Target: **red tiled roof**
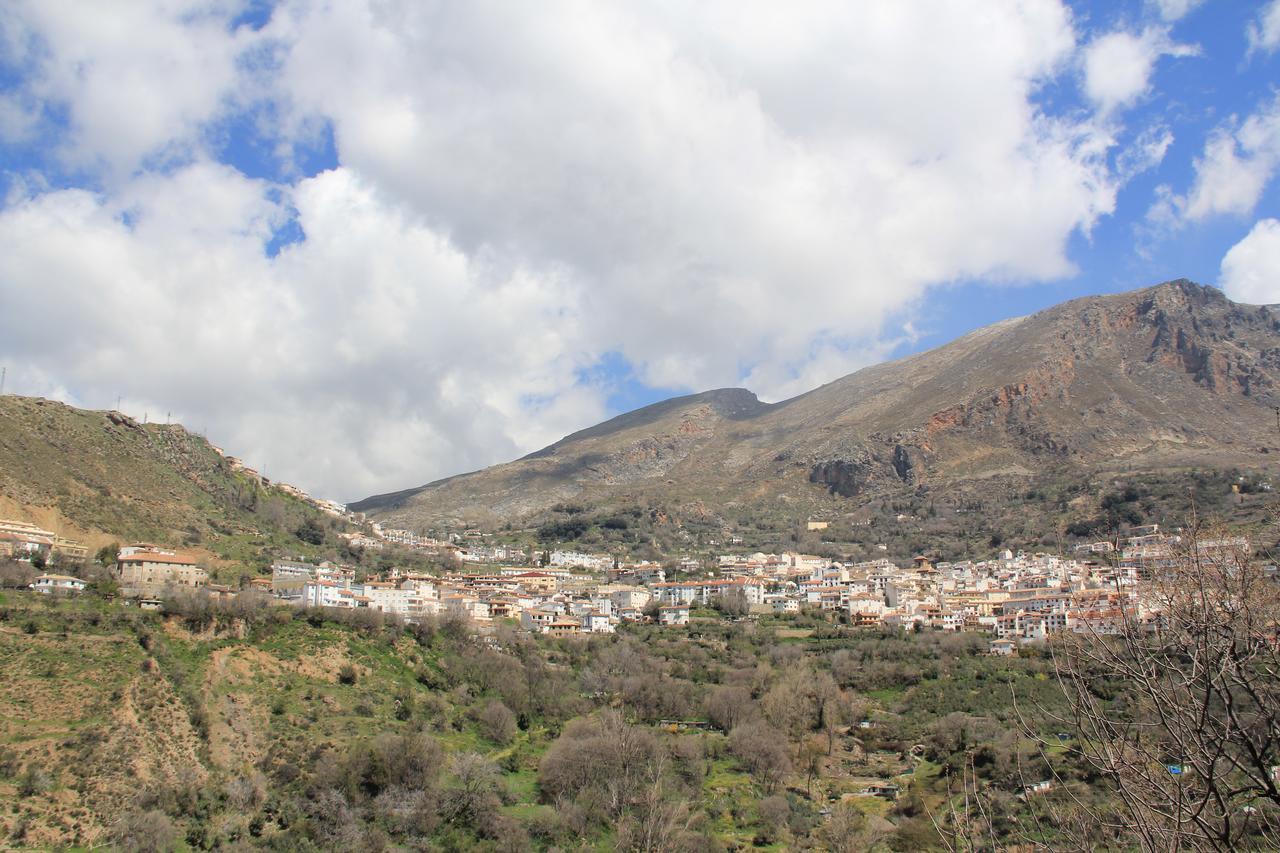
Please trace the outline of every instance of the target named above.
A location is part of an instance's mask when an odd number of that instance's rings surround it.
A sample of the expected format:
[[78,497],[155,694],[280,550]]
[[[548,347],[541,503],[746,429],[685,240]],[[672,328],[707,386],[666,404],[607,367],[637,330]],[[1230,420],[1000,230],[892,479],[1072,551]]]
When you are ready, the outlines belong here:
[[118,557],[118,562],[147,562],[186,565],[196,565],[197,561],[192,557],[181,554],[168,554],[146,551],[141,551],[125,556]]

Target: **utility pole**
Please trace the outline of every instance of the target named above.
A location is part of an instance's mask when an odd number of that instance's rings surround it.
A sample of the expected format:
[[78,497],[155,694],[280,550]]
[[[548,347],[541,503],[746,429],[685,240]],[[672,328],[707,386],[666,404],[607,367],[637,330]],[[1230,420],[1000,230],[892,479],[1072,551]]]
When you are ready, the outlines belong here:
[[4,392],[5,383],[7,376],[7,367],[3,367],[5,368],[0,368],[0,396],[3,396]]

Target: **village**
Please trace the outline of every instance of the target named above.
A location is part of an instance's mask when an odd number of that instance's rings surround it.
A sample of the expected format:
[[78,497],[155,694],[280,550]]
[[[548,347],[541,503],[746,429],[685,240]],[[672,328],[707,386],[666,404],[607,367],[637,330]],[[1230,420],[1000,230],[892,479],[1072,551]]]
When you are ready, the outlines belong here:
[[[225,600],[250,589],[279,605],[370,612],[411,624],[429,618],[463,618],[483,635],[505,620],[529,632],[560,637],[611,633],[627,622],[682,627],[707,619],[748,620],[767,615],[818,614],[831,621],[862,628],[982,632],[990,636],[990,653],[1008,656],[1059,631],[1116,635],[1135,619],[1156,627],[1160,608],[1141,594],[1142,583],[1176,561],[1180,537],[1152,525],[1132,528],[1118,543],[1100,542],[1076,546],[1072,556],[1004,551],[989,559],[949,562],[918,555],[908,567],[883,559],[850,563],[795,552],[716,555],[714,560],[686,558],[662,564],[559,549],[544,552],[532,566],[530,554],[511,547],[475,545],[468,548],[374,524],[366,532],[342,534],[356,547],[377,549],[393,546],[449,555],[456,569],[432,573],[392,568],[370,578],[355,566],[277,558],[267,576],[249,578],[243,590],[214,583],[196,556],[145,542],[120,547],[112,571],[123,602],[158,610],[166,598],[184,590]],[[83,562],[88,549],[25,522],[0,520],[0,552],[42,567],[59,556],[61,564]],[[75,575],[44,572],[29,585],[38,592],[72,594],[85,590],[89,582]],[[1248,549],[1244,538],[1198,543],[1201,550]]]

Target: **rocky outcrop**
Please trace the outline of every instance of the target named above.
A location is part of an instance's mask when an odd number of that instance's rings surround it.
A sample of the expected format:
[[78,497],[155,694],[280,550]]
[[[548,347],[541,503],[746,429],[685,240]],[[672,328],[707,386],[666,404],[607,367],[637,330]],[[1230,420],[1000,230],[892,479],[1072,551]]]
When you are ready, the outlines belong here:
[[860,456],[847,459],[831,459],[818,462],[812,466],[809,476],[810,482],[825,486],[832,494],[844,497],[853,497],[865,492],[875,478],[876,462],[865,450]]

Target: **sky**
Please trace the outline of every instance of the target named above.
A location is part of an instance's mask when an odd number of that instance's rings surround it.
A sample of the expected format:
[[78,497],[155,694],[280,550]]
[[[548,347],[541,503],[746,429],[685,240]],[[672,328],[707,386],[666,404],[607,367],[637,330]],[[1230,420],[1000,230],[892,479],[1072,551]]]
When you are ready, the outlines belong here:
[[88,5],[70,0],[9,0],[0,7],[0,358],[8,391],[184,424],[264,472],[323,497],[352,500],[509,460],[618,413],[680,393],[740,385],[776,402],[873,363],[936,346],[975,328],[1078,296],[1123,291],[1181,277],[1219,286],[1237,302],[1280,303],[1280,1],[1194,0],[934,0],[891,4],[730,0],[698,2],[342,0],[130,0]]

